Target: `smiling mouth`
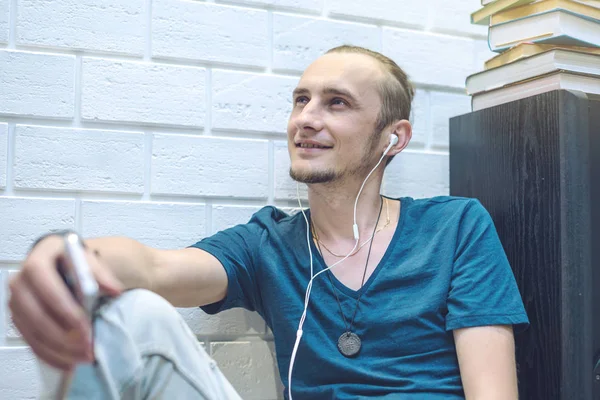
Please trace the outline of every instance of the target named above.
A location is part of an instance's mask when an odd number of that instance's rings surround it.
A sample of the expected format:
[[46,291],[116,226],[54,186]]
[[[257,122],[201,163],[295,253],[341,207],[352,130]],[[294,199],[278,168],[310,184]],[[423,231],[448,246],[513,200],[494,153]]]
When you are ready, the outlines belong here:
[[331,147],[318,145],[306,143],[299,143],[301,144],[296,144],[296,147],[299,148],[308,148],[325,149],[329,149],[333,147]]

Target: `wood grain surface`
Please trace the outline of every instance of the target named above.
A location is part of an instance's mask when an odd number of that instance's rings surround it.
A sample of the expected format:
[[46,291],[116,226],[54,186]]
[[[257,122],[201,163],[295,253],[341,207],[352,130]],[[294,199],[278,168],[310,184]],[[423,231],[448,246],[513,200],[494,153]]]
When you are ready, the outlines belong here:
[[565,91],[555,91],[450,119],[450,186],[452,195],[478,198],[491,214],[514,272],[532,326],[516,336],[520,399],[592,400],[592,363],[594,349],[592,281],[599,278],[592,273],[591,173],[590,104],[587,98]]

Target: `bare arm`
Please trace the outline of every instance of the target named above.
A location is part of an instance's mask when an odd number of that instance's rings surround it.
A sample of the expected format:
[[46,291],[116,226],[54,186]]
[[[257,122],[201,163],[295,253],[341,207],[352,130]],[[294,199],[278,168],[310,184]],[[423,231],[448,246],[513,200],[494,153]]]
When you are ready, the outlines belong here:
[[225,296],[227,289],[227,276],[222,265],[215,257],[204,251],[196,248],[190,248],[175,250],[159,250],[144,245],[132,239],[121,237],[106,237],[86,240],[87,245],[96,252],[101,262],[106,265],[123,284],[125,288],[144,288],[152,291],[162,296],[176,307],[189,307],[205,305],[222,300]]
[[[65,255],[64,241],[56,236],[50,236],[39,242],[23,262],[20,272],[12,277],[9,285],[11,294],[9,304],[15,324],[36,355],[54,367],[65,370],[72,369],[78,362],[90,362],[93,358],[93,349],[91,341],[91,322],[69,292],[57,270],[57,264]],[[218,260],[206,252],[195,248],[167,251],[150,248],[134,240],[122,237],[109,237],[86,240],[86,258],[102,291],[111,296],[117,296],[123,289],[144,288],[156,292],[176,306],[198,306],[218,301],[224,298],[227,290],[227,278],[224,268]]]
[[467,400],[476,400],[483,399],[488,400],[499,399],[506,400],[514,400],[518,399],[514,338],[511,326],[482,326],[455,330],[454,335],[462,382]]

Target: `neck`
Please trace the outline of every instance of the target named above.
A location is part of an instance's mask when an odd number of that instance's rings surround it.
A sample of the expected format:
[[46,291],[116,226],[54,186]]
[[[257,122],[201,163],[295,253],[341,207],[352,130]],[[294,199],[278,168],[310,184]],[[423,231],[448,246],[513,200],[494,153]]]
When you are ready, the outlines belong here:
[[[308,196],[312,220],[318,230],[318,235],[324,239],[339,241],[354,241],[353,227],[354,219],[354,209],[356,198],[362,184],[364,177],[357,182],[338,184],[333,183],[321,184],[313,184],[308,186]],[[359,229],[360,238],[365,239],[371,235],[379,212],[381,203],[380,190],[383,174],[374,173],[365,185],[362,191],[357,205],[356,218]]]

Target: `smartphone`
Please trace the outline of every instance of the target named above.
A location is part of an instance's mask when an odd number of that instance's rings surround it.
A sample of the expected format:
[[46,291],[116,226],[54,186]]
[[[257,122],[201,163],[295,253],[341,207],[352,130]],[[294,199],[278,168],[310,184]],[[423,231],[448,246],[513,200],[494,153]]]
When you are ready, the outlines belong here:
[[79,236],[74,233],[69,233],[64,237],[65,251],[65,258],[58,263],[58,269],[59,273],[75,299],[83,308],[88,316],[91,317],[99,299],[99,286],[86,259],[84,246]]
[[[94,311],[100,297],[98,284],[92,273],[91,269],[85,255],[85,248],[79,236],[74,233],[69,233],[64,236],[65,253],[65,257],[57,262],[57,268],[60,275],[75,299],[82,307],[85,311],[86,315],[92,320]],[[62,400],[66,399],[73,376],[73,371],[63,374],[53,396],[54,400]]]

